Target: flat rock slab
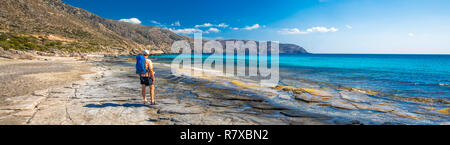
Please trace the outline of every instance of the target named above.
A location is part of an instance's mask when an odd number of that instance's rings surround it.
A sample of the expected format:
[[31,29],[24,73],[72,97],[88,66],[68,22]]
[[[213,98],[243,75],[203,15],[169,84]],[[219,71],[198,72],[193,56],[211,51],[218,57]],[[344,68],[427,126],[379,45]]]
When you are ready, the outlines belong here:
[[166,106],[161,106],[161,109],[157,112],[161,114],[167,114],[165,113],[172,114],[200,114],[204,112],[204,110],[200,107],[197,106],[187,107],[179,105],[170,105]]
[[16,111],[12,110],[0,110],[0,116],[6,115],[12,113]]
[[253,108],[263,110],[288,110],[288,109],[284,107],[271,105],[267,103],[257,103],[251,102],[249,103]]
[[365,102],[367,101],[369,97],[367,95],[360,93],[355,93],[347,91],[340,91],[341,98],[349,101],[358,102]]
[[303,92],[309,93],[313,95],[325,97],[329,97],[334,95],[333,94],[327,91],[319,89],[314,89],[304,88],[299,89]]
[[23,117],[29,117],[33,116],[33,115],[35,112],[35,110],[24,110],[26,111],[21,111],[17,113],[14,114],[14,116]]
[[359,109],[373,110],[381,112],[391,112],[395,110],[397,109],[393,107],[388,105],[378,105],[374,104],[358,103],[351,103]]
[[315,114],[310,113],[298,110],[283,110],[285,111],[280,111],[280,115],[281,114],[288,117],[299,118],[327,118],[327,117],[323,115]]
[[1,110],[33,110],[35,107],[37,105],[43,100],[46,98],[42,96],[28,96],[24,97],[20,96],[21,97],[16,97],[11,99],[12,104],[17,104],[15,105],[5,106],[1,108],[0,109]]
[[335,101],[331,101],[330,104],[332,107],[342,109],[347,109],[351,110],[353,109],[357,109],[357,107],[356,107],[350,103],[338,100],[333,100]]
[[174,99],[159,99],[157,100],[159,103],[166,104],[178,104],[178,101]]
[[307,93],[303,93],[299,95],[295,95],[295,99],[300,100],[306,102],[325,102],[330,98],[328,97],[323,97],[315,95],[314,95]]

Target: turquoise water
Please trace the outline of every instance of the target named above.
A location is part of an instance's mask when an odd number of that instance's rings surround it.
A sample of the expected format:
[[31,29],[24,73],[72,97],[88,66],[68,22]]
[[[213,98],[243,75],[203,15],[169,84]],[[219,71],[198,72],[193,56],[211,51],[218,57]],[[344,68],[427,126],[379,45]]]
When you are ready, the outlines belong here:
[[301,73],[303,77],[314,80],[352,87],[381,91],[387,94],[392,94],[410,97],[450,97],[450,55],[347,55],[322,54],[318,55],[310,55],[300,56],[286,55],[280,57],[280,65],[287,70]]
[[[334,117],[333,121],[352,120],[357,120],[366,124],[382,124],[387,122],[391,123],[412,124],[444,124],[450,122],[450,116],[436,112],[440,109],[450,108],[450,104],[437,101],[428,102],[424,101],[414,101],[405,100],[405,98],[421,98],[437,100],[445,100],[450,101],[450,55],[387,55],[365,54],[309,54],[305,55],[279,55],[280,77],[279,86],[292,86],[296,88],[319,88],[332,93],[336,101],[322,102],[330,104],[342,102],[357,104],[359,102],[354,102],[343,99],[340,93],[342,91],[341,87],[354,88],[379,92],[376,96],[368,95],[361,95],[357,93],[348,94],[355,99],[361,99],[364,101],[358,104],[368,105],[375,107],[379,104],[386,104],[378,108],[394,108],[394,112],[382,112],[371,109],[340,109],[329,107],[317,106],[321,103],[303,103],[295,99],[271,99],[275,104],[288,106],[303,111]],[[157,62],[170,62],[179,55],[164,55],[150,57]],[[242,61],[250,59],[258,59],[257,57],[249,56],[239,58],[224,58],[224,61],[231,59]],[[282,91],[278,93],[293,97],[296,95],[291,92],[284,92]],[[211,56],[209,55],[203,55],[203,60]],[[398,99],[399,96],[404,99]],[[436,110],[429,110],[433,108]]]
[[[306,55],[279,55],[280,73],[282,78],[288,74],[283,72],[295,72],[295,77],[313,81],[325,82],[337,85],[380,91],[392,95],[392,94],[413,97],[450,97],[450,55],[388,55],[366,54],[310,54]],[[166,59],[173,59],[178,55],[163,55],[161,56],[154,56],[151,58]],[[210,55],[203,55],[204,59]]]

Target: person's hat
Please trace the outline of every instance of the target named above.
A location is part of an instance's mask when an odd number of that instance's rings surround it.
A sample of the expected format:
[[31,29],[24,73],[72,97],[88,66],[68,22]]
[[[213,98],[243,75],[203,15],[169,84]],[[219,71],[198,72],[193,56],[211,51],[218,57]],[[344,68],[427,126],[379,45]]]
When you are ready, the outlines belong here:
[[144,54],[147,55],[151,54],[150,53],[150,51],[148,50],[144,50]]

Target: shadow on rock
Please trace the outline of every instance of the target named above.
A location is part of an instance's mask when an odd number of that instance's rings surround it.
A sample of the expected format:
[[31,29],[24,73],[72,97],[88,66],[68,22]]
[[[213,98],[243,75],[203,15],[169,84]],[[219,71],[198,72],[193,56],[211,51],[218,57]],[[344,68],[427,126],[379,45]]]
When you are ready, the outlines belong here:
[[102,104],[88,104],[82,107],[95,108],[99,108],[114,107],[148,107],[148,105],[142,104],[132,104],[128,103],[122,104],[109,103],[106,103]]

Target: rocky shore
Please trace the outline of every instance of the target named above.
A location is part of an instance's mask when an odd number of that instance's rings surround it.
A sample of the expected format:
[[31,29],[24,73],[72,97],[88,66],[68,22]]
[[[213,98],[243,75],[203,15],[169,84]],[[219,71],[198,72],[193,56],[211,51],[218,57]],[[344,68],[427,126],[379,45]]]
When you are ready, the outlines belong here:
[[[60,82],[35,88],[31,87],[28,91],[19,91],[23,89],[11,87],[2,89],[0,94],[7,94],[13,91],[21,93],[3,95],[0,107],[0,124],[68,124],[73,125],[96,124],[132,124],[183,125],[196,124],[201,125],[230,124],[275,124],[279,125],[286,124],[327,124],[323,121],[330,118],[309,115],[305,113],[271,105],[256,94],[223,86],[219,83],[212,81],[183,77],[171,76],[170,69],[161,65],[155,64],[156,72],[156,100],[159,105],[144,105],[140,92],[140,85],[137,77],[134,73],[133,62],[127,59],[110,57],[100,57],[92,58],[88,61],[74,58],[50,57],[46,59],[52,63],[47,63],[40,68],[38,64],[46,60],[20,60],[20,65],[32,67],[28,69],[22,69],[23,74],[29,73],[42,80],[27,79],[21,82],[36,82],[41,85],[56,78],[58,73],[63,76]],[[0,68],[16,69],[18,60],[6,59],[1,59]],[[18,76],[9,80],[5,80],[7,74],[1,73],[2,80],[9,82],[19,80],[25,76]],[[54,67],[62,72],[57,72],[50,69],[42,69],[46,67]],[[48,72],[31,72],[33,70],[48,70]],[[20,81],[9,85],[14,86],[22,84]],[[64,70],[58,67],[69,67]]]

